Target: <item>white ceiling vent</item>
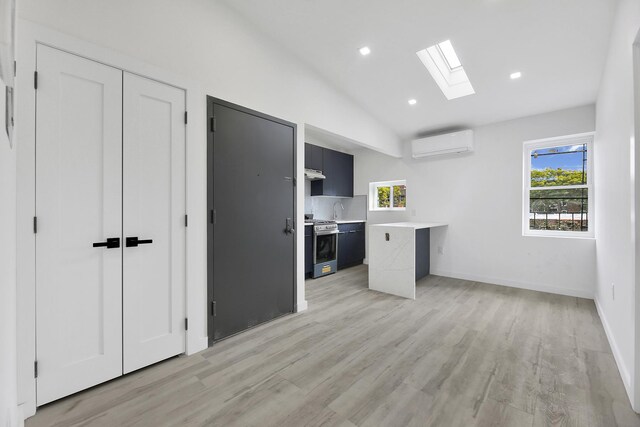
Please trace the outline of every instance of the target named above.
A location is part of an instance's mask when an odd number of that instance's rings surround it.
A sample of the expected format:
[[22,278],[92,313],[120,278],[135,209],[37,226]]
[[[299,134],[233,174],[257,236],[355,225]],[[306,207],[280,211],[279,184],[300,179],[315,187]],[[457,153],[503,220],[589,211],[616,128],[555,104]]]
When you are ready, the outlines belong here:
[[473,130],[462,131],[445,134],[419,139],[412,141],[412,158],[422,158],[440,155],[473,152]]

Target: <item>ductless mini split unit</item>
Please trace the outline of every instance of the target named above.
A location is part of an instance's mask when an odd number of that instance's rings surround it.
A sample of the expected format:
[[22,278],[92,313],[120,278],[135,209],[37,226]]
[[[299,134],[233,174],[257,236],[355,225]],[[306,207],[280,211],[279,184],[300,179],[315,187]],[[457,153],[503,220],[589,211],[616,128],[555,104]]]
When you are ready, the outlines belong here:
[[456,132],[438,135],[415,140],[412,141],[412,156],[414,159],[450,154],[456,154],[469,152],[473,152],[473,130],[465,130]]

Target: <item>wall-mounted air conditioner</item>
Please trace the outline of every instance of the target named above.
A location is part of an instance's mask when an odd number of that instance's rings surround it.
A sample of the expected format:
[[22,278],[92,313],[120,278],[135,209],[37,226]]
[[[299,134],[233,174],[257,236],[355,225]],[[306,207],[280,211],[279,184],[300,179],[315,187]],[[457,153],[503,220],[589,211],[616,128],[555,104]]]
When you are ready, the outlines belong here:
[[412,158],[420,158],[449,154],[462,153],[473,151],[473,130],[466,130],[456,132],[438,135],[419,139],[412,141]]

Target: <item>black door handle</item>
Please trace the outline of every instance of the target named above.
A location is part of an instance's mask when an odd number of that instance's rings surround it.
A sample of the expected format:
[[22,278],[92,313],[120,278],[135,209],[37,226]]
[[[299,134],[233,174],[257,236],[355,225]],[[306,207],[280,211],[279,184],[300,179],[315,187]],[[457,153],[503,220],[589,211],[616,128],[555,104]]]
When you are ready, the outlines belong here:
[[119,248],[120,246],[120,238],[107,238],[105,242],[99,242],[93,243],[93,247],[105,247],[109,249],[114,248]]
[[126,247],[136,247],[141,244],[149,244],[154,243],[152,239],[143,240],[139,240],[138,237],[127,237],[126,240]]

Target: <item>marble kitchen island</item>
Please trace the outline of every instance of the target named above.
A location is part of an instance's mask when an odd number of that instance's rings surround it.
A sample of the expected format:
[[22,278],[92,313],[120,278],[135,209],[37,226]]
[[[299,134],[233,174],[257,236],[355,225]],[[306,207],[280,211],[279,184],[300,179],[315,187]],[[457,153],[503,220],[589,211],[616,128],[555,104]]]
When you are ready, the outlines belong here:
[[430,223],[400,222],[398,223],[376,224],[369,226],[368,247],[369,275],[369,288],[376,291],[383,292],[407,298],[415,299],[415,291],[416,281],[429,274],[430,256],[430,228],[447,226],[446,223],[434,222]]

